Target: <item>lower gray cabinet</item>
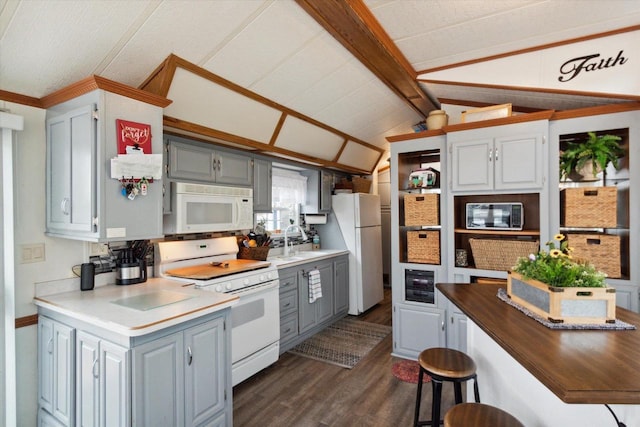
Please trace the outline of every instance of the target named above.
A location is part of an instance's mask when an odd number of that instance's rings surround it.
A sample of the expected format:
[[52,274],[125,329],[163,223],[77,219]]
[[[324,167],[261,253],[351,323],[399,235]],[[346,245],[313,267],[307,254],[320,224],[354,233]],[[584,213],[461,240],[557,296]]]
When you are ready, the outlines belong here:
[[[341,256],[321,260],[279,270],[280,292],[280,353],[283,353],[347,314],[348,306],[348,255]],[[309,300],[309,287],[308,272],[314,269],[319,269],[321,281],[322,297],[310,304]]]
[[335,278],[334,287],[334,315],[343,315],[348,312],[349,302],[349,274],[348,255],[345,255],[338,258],[334,263],[334,274]]
[[445,310],[435,307],[426,309],[422,306],[417,306],[406,304],[394,304],[393,309],[393,323],[394,331],[393,356],[416,359],[424,349],[434,347],[445,347],[446,343],[445,320]]
[[38,426],[168,426],[232,426],[231,385],[231,336],[225,325],[229,315],[229,308],[149,334],[135,337],[127,337],[95,327],[84,330],[86,324],[67,316],[39,312],[38,343],[39,397]]
[[[300,269],[298,273],[299,328],[299,332],[302,333],[329,319],[333,314],[333,261],[323,261],[316,263],[305,264],[304,268]],[[309,302],[309,271],[316,269],[319,271],[321,280],[322,297],[314,301],[313,303]]]
[[215,419],[224,411],[226,397],[224,368],[226,367],[224,345],[224,325],[222,317],[138,346],[133,349],[134,396],[133,417],[136,425],[153,426],[200,426]]
[[82,331],[78,331],[77,338],[76,371],[77,378],[76,387],[77,424],[81,426],[125,426],[129,424],[130,416],[130,401],[129,350],[125,348]]
[[75,401],[74,397],[75,377],[74,367],[75,363],[75,329],[67,325],[44,316],[38,316],[38,372],[39,376],[38,387],[38,402],[40,409],[38,417],[40,425],[64,425],[69,426],[74,425],[75,414]]

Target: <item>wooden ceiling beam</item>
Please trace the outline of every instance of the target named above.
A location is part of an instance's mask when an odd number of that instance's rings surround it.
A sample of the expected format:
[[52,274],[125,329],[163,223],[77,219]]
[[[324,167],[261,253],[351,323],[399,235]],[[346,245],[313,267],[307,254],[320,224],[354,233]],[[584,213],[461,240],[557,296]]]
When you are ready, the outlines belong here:
[[417,74],[413,68],[366,6],[362,0],[295,0],[299,5],[395,93],[421,115],[426,117],[430,111],[437,108],[418,84],[416,80]]

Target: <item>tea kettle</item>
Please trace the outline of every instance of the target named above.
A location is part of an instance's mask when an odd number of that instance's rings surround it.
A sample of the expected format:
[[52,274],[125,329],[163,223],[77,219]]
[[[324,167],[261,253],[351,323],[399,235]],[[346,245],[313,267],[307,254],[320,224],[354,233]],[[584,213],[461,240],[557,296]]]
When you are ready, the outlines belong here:
[[147,273],[146,262],[143,256],[139,258],[134,255],[134,249],[126,249],[122,251],[116,261],[116,285],[128,285],[146,282],[147,278]]

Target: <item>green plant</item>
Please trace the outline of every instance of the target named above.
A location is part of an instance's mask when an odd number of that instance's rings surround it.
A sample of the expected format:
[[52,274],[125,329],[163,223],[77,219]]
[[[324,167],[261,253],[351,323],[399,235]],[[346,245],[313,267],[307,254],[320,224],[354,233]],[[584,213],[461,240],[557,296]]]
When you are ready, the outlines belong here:
[[593,265],[586,262],[580,262],[573,260],[571,254],[573,250],[569,246],[563,234],[556,234],[553,241],[547,242],[548,251],[541,250],[536,254],[531,254],[527,257],[520,257],[512,270],[529,279],[533,279],[555,287],[606,287],[605,279],[606,274],[597,270]]
[[604,135],[598,136],[593,132],[588,132],[589,137],[586,142],[578,143],[569,143],[566,149],[561,153],[560,160],[560,173],[563,180],[570,176],[574,171],[576,172],[582,169],[586,164],[591,163],[594,177],[600,171],[605,170],[609,162],[617,169],[619,169],[619,158],[625,154],[624,149],[620,146],[619,142],[621,138],[614,135]]

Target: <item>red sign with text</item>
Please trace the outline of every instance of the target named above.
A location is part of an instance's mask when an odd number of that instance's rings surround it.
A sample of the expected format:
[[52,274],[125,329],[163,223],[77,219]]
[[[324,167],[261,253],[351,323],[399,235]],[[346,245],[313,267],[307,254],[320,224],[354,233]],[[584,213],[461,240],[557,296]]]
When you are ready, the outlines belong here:
[[147,124],[143,124],[124,120],[116,119],[118,150],[118,154],[152,154],[151,135],[151,126]]

